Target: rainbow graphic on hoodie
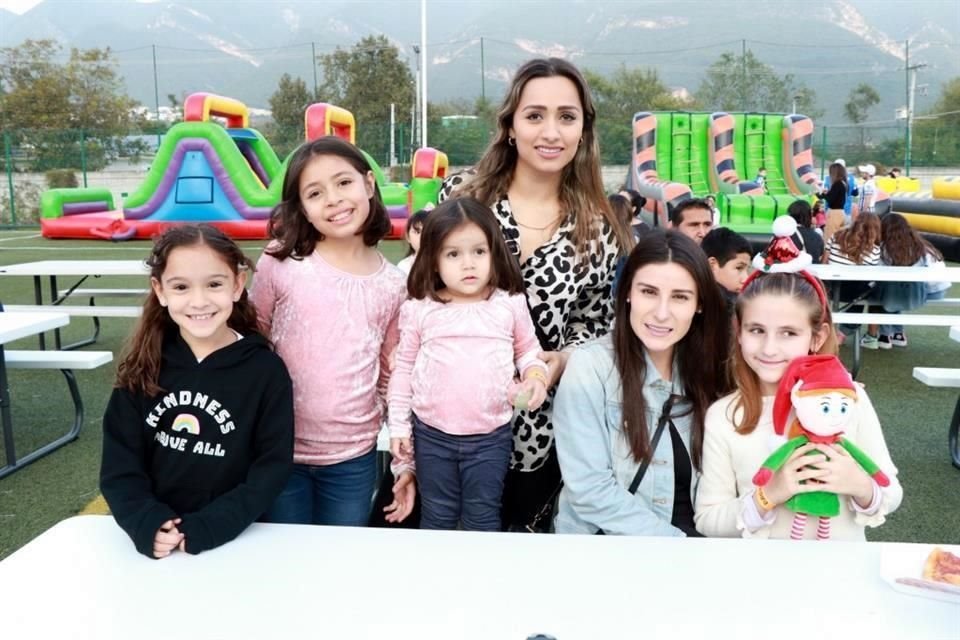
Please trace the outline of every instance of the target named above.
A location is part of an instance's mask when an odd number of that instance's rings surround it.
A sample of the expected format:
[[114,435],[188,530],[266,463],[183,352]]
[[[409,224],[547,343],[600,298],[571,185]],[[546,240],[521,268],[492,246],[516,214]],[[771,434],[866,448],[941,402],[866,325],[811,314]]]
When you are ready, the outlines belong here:
[[200,431],[200,427],[198,419],[194,415],[188,414],[179,414],[174,420],[172,426],[172,431],[177,432],[186,431],[193,435],[199,435]]

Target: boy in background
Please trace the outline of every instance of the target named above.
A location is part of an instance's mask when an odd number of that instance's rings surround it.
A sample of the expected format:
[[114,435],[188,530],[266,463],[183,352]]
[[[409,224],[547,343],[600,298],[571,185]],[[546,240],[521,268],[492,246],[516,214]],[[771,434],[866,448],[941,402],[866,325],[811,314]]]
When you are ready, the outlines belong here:
[[708,259],[712,272],[727,306],[728,311],[732,316],[737,297],[744,282],[749,274],[752,254],[750,242],[743,236],[725,227],[711,229],[702,240],[701,247]]

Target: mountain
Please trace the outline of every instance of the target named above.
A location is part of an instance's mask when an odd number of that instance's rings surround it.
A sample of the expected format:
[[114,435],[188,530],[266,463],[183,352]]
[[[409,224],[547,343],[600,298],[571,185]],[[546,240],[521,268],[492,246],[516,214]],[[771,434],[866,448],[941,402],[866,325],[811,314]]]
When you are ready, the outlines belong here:
[[[498,100],[513,70],[524,60],[537,55],[561,55],[596,71],[609,72],[621,64],[655,68],[668,86],[695,91],[707,67],[726,51],[738,53],[746,47],[780,74],[790,73],[815,90],[827,123],[842,123],[842,106],[852,88],[862,81],[875,86],[883,100],[871,112],[870,120],[892,120],[895,109],[905,103],[904,40],[911,39],[910,61],[928,64],[918,76],[928,93],[917,97],[917,110],[932,106],[944,81],[960,74],[960,4],[954,0],[916,0],[908,4],[876,0],[737,0],[693,1],[487,0],[483,2],[428,0],[428,80],[431,100],[473,99],[483,92]],[[200,90],[230,95],[254,107],[265,107],[283,72],[313,83],[312,53],[328,53],[338,46],[348,47],[366,35],[383,33],[416,64],[412,44],[419,43],[420,17],[418,0],[293,1],[224,3],[210,0],[111,2],[46,0],[21,16],[0,10],[0,46],[14,46],[28,38],[53,38],[68,48],[111,47],[130,95],[150,107],[154,106],[154,52],[160,105],[167,105],[167,94],[181,95]]]

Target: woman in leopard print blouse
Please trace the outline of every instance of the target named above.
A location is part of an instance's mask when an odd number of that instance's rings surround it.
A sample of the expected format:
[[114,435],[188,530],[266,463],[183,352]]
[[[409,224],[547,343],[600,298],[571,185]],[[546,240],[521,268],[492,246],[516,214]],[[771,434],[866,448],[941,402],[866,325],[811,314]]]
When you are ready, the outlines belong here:
[[498,219],[509,247],[520,263],[531,313],[549,369],[549,399],[536,411],[519,413],[514,424],[514,455],[503,493],[503,527],[520,531],[550,499],[560,483],[551,418],[553,393],[572,349],[609,331],[613,310],[612,284],[616,262],[632,245],[632,240],[610,211],[601,180],[594,107],[587,83],[575,66],[563,59],[532,59],[517,71],[498,112],[496,134],[476,167],[446,179],[440,198],[469,195],[489,205]]

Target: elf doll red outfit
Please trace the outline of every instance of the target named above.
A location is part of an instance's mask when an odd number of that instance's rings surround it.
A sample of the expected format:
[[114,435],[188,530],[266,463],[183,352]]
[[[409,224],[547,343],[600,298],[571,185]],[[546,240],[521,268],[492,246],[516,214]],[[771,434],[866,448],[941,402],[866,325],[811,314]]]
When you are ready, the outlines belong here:
[[[834,357],[835,349],[819,337],[832,334],[829,303],[821,282],[805,270],[812,260],[792,239],[797,224],[786,216],[774,221],[774,240],[753,262],[756,271],[748,277],[738,299],[735,318],[736,350],[734,354],[737,390],[712,404],[705,415],[702,466],[695,507],[695,526],[704,536],[852,540],[865,541],[865,528],[879,526],[902,501],[902,489],[883,436],[881,425],[866,391],[852,381]],[[815,464],[804,465],[792,443],[788,452],[771,454],[784,444],[784,434],[794,438],[792,408],[801,424],[808,429],[804,440],[816,443]],[[813,499],[814,505],[792,498],[802,494],[823,493],[829,488],[831,495]],[[825,428],[813,427],[824,410],[831,416]],[[796,511],[816,515],[806,527],[805,517],[796,518]],[[804,479],[824,481],[827,487],[815,487]],[[755,475],[760,483],[774,477],[765,487],[753,484]],[[753,407],[750,420],[745,417],[747,402]],[[855,442],[859,451],[854,455],[848,442]],[[801,478],[798,491],[792,485],[799,474]],[[814,352],[826,355],[826,359],[809,356]],[[781,456],[792,461],[779,467]],[[829,502],[827,511],[817,501]]]
[[[889,486],[891,481],[871,458],[842,435],[856,419],[857,392],[853,380],[838,358],[831,355],[811,355],[793,360],[780,382],[773,406],[774,429],[778,436],[788,435],[792,438],[770,455],[753,478],[754,485],[763,487],[796,449],[809,442],[825,445],[840,444],[881,488]],[[808,493],[798,493],[786,501],[785,506],[796,513],[791,530],[791,539],[802,539],[808,515],[820,517],[816,539],[829,539],[831,518],[840,515],[840,498],[834,493],[816,491]]]

